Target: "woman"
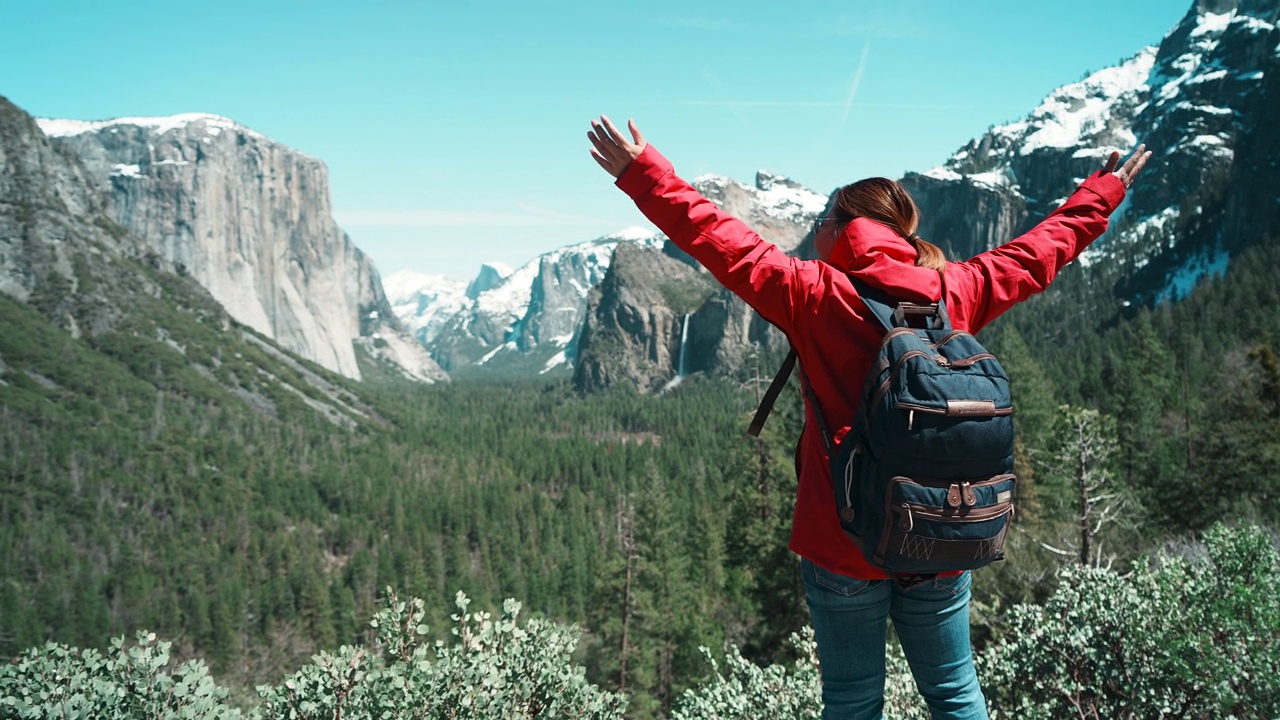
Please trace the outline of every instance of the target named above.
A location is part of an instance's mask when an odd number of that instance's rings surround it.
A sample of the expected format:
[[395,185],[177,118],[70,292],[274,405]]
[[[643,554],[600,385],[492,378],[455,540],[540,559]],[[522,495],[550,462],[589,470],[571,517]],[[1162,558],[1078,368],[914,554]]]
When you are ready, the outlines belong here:
[[1045,289],[1058,272],[1106,230],[1107,220],[1151,155],[1141,145],[1119,170],[1119,152],[1111,154],[1101,171],[1084,181],[1062,206],[1024,236],[965,262],[946,262],[941,250],[917,237],[918,208],[900,183],[875,177],[839,189],[830,215],[819,219],[815,236],[816,262],[790,257],[723,212],[675,174],[669,162],[645,142],[633,120],[629,140],[603,115],[588,133],[594,158],[658,228],[788,337],[821,410],[806,399],[806,421],[797,454],[798,492],[789,547],[801,556],[806,595],[819,652],[825,718],[879,718],[883,707],[886,618],[891,617],[919,689],[935,718],[987,718],[971,654],[968,614],[970,572],[901,581],[871,565],[839,525],[825,447],[816,413],[821,411],[838,444],[854,418],[862,383],[847,380],[865,377],[884,332],[853,287],[852,276],[900,301],[936,302],[944,296],[953,328],[975,333],[1022,299]]

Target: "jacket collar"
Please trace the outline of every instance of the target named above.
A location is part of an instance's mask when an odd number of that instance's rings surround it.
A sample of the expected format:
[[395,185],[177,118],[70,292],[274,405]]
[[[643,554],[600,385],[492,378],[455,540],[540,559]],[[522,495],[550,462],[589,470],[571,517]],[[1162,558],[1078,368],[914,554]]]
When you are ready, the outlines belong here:
[[918,254],[910,242],[885,225],[866,218],[856,218],[845,226],[842,237],[836,241],[828,264],[900,300],[935,302],[940,299],[942,291],[942,276],[934,270],[914,265]]

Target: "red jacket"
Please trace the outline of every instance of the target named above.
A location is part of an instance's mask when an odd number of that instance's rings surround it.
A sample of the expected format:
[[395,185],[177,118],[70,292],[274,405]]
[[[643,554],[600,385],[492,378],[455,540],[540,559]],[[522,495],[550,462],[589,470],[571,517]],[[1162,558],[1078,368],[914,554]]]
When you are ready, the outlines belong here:
[[[837,443],[852,424],[865,376],[882,340],[883,330],[855,291],[849,274],[902,300],[937,301],[943,291],[940,273],[914,265],[916,253],[910,243],[880,223],[863,218],[850,222],[828,262],[794,259],[721,210],[673,172],[673,166],[650,144],[624,171],[616,183],[658,228],[790,339]],[[1059,271],[1107,229],[1107,218],[1125,196],[1125,185],[1113,174],[1097,174],[1087,179],[1063,205],[1025,235],[964,262],[948,262],[945,274],[946,305],[954,328],[975,333],[1012,306],[1047,287]],[[812,404],[806,400],[806,421],[798,452],[798,491],[790,544],[791,550],[830,570],[861,579],[881,579],[889,576],[869,563],[838,523],[826,451]]]

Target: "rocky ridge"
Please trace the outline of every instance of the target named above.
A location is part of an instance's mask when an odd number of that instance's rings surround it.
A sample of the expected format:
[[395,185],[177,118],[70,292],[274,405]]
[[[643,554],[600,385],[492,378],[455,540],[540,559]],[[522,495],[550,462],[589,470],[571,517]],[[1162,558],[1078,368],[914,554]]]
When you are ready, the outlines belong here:
[[163,261],[196,279],[237,320],[304,357],[351,378],[360,378],[356,344],[410,378],[425,381],[444,379],[445,375],[414,342],[401,342],[403,333],[383,293],[379,276],[370,261],[331,217],[327,170],[322,162],[273,141],[226,118],[201,113],[158,118],[123,118],[100,122],[46,119],[37,121],[46,136],[63,151],[76,156],[89,181],[107,198],[107,214],[131,236],[140,239]]
[[[1205,274],[1223,272],[1233,250],[1276,230],[1263,219],[1274,216],[1274,195],[1257,189],[1275,187],[1276,165],[1262,162],[1256,151],[1241,154],[1243,147],[1275,147],[1275,110],[1280,104],[1276,89],[1279,3],[1274,0],[1198,0],[1158,46],[1145,48],[1123,63],[1056,90],[1024,119],[997,127],[962,148],[939,167],[903,178],[923,209],[921,233],[956,257],[967,257],[990,248],[1029,228],[1063,200],[1075,184],[1099,168],[1112,149],[1126,151],[1142,141],[1155,152],[1154,162],[1113,218],[1113,229],[1082,256],[1081,263],[1106,265],[1122,301],[1140,303],[1181,296]],[[1229,234],[1220,231],[1232,218],[1239,231]]]
[[[163,257],[153,245],[115,222],[112,194],[74,150],[47,137],[33,118],[0,96],[0,297],[8,320],[20,323],[33,316],[61,328],[70,343],[82,343],[108,361],[123,366],[143,383],[154,383],[158,397],[168,392],[198,392],[203,397],[245,403],[262,415],[275,416],[283,404],[300,403],[336,426],[386,422],[337,375],[291,355],[251,327],[240,323],[182,266]],[[0,375],[25,374],[52,392],[65,392],[35,362],[24,337],[5,337],[7,358],[0,365]],[[173,389],[174,377],[195,385]]]

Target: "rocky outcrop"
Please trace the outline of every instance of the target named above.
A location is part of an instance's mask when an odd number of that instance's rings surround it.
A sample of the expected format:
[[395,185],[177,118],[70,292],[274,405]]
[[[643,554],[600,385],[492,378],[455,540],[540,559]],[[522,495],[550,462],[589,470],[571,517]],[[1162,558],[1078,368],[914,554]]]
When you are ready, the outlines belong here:
[[[144,241],[161,259],[195,278],[237,320],[303,357],[349,377],[360,378],[354,341],[404,333],[385,298],[375,267],[332,220],[326,169],[322,162],[284,146],[227,119],[210,115],[184,115],[162,118],[125,118],[103,122],[40,120],[41,129],[64,151],[74,153],[95,185],[108,196],[111,219],[131,235]],[[419,380],[444,379],[443,371],[412,343],[367,343],[368,349]]]
[[[590,292],[574,378],[575,387],[590,392],[625,381],[644,391],[657,391],[680,374],[681,339],[692,334],[684,331],[687,320],[715,290],[714,280],[686,264],[668,256],[659,249],[626,243],[618,246],[603,282]],[[690,342],[686,367],[698,366],[700,353]]]
[[[112,200],[93,172],[83,166],[78,155],[64,145],[51,143],[31,116],[0,97],[0,293],[25,304],[108,363],[126,368],[141,384],[155,383],[156,393],[196,391],[210,402],[243,402],[263,415],[280,417],[281,396],[287,396],[339,427],[385,423],[377,412],[334,375],[301,362],[249,328],[237,325],[218,302],[186,272],[112,219]],[[11,360],[32,378],[42,378],[41,355],[21,352]],[[9,347],[23,347],[21,337],[10,339]],[[386,355],[373,350],[368,355],[375,360]],[[197,377],[199,390],[185,385]]]
[[[648,392],[664,389],[683,373],[737,374],[760,357],[784,353],[787,346],[785,337],[755,313],[745,302],[724,288],[675,245],[667,241],[661,251],[638,252],[620,247],[610,266],[610,273],[587,313],[579,344],[575,383],[581,390],[593,390],[623,379]],[[804,253],[813,219],[823,211],[829,199],[781,176],[761,171],[752,187],[718,175],[703,175],[691,183],[724,211],[744,221],[765,239],[793,255]]]

